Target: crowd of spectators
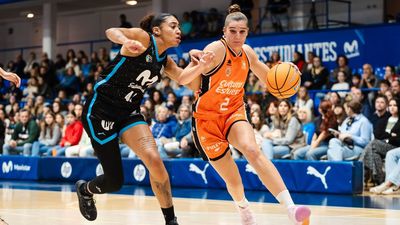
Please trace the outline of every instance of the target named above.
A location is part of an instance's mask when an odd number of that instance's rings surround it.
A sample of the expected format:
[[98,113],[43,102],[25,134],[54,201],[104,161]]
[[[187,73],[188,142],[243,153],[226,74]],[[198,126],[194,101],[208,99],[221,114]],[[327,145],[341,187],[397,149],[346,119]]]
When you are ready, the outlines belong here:
[[[308,52],[307,61],[301,52],[296,52],[294,62],[302,72],[302,85],[297,95],[290,99],[279,100],[265,92],[265,88],[255,76],[250,72],[245,88],[248,94],[247,102],[257,142],[264,154],[270,159],[319,160],[337,161],[350,160],[363,160],[366,171],[366,184],[386,184],[379,194],[394,186],[398,187],[400,183],[394,178],[385,181],[389,176],[384,174],[394,170],[384,167],[385,158],[390,156],[392,160],[400,158],[398,154],[385,154],[400,147],[400,122],[398,118],[398,107],[400,103],[400,89],[398,76],[393,66],[387,65],[383,76],[376,76],[371,64],[364,64],[360,75],[351,69],[347,58],[343,55],[338,57],[336,68],[326,68],[318,56]],[[93,87],[99,75],[110,60],[107,49],[103,48],[88,57],[84,51],[76,52],[70,48],[65,56],[59,54],[53,62],[44,52],[38,60],[35,54],[31,52],[26,62],[20,54],[5,66],[5,70],[14,72],[23,78],[23,86],[19,89],[12,83],[1,80],[0,131],[2,155],[17,154],[28,156],[46,156],[89,157],[95,154],[80,120],[85,99],[93,93]],[[160,154],[163,158],[186,157],[199,157],[191,136],[191,106],[193,99],[193,92],[164,76],[161,82],[153,87],[146,93],[141,109],[156,141]],[[133,151],[121,143],[121,156],[126,157],[136,157]],[[279,53],[274,53],[266,65],[273,66],[280,61]],[[241,157],[240,151],[232,148],[233,155],[237,158]],[[181,60],[178,64],[184,67],[187,63]],[[398,190],[392,188],[391,193]]]

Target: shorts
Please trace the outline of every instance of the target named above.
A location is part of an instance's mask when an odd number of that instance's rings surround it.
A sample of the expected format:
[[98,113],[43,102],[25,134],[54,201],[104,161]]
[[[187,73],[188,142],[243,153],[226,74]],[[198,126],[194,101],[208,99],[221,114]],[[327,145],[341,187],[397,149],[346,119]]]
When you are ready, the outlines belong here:
[[[93,97],[88,99],[84,107],[82,115],[82,120],[85,130],[92,141],[96,141],[98,144],[103,145],[115,139],[120,137],[123,133],[130,128],[137,125],[142,124],[148,125],[145,121],[144,117],[140,114],[125,110],[115,105],[108,104]],[[138,106],[137,111],[141,108]]]
[[245,121],[249,122],[248,116],[246,113],[245,106],[241,106],[237,111],[230,115],[222,116],[216,120],[209,120],[199,119],[193,118],[192,127],[192,131],[194,142],[201,155],[204,160],[208,160],[215,161],[223,157],[229,150],[229,144],[227,139],[231,128],[234,123],[241,121]]

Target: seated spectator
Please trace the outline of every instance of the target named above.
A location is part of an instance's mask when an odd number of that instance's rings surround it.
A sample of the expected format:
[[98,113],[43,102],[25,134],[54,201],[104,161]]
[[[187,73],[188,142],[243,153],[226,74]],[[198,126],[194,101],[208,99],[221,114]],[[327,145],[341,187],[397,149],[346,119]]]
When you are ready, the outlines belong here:
[[298,67],[299,71],[303,73],[304,72],[306,71],[306,63],[304,57],[304,56],[301,52],[297,51],[295,51],[293,55],[293,63]]
[[351,100],[355,100],[361,103],[362,105],[361,113],[365,116],[365,117],[370,118],[372,114],[372,108],[370,103],[363,93],[362,93],[361,89],[356,88],[352,87],[350,95],[351,95]]
[[64,115],[60,114],[62,113],[57,113],[55,118],[56,118],[56,121],[59,126],[61,130],[62,135],[61,136],[63,137],[65,133],[66,126],[65,122],[65,118]]
[[265,89],[262,84],[255,75],[254,73],[250,72],[248,77],[248,81],[246,82],[245,89],[246,92],[260,92],[264,90]]
[[153,124],[151,128],[152,134],[156,141],[160,155],[163,159],[168,157],[163,146],[166,143],[170,142],[170,139],[174,137],[175,132],[177,124],[176,123],[176,118],[174,119],[169,115],[168,110],[165,106],[160,105],[156,110],[156,119]]
[[391,86],[391,90],[394,96],[400,97],[400,81],[398,80],[394,80],[393,82],[392,80]]
[[395,67],[391,65],[387,65],[385,68],[384,80],[386,80],[390,82],[390,83],[396,80],[398,80],[398,77],[395,71]]
[[386,96],[382,95],[378,95],[375,100],[375,111],[369,119],[375,131],[376,123],[381,119],[387,120],[390,116],[390,114],[387,110],[389,101],[388,100]]
[[337,129],[338,125],[336,117],[333,112],[332,107],[330,102],[325,100],[320,103],[319,107],[319,111],[320,115],[315,121],[315,126],[316,128],[315,133],[312,137],[311,144],[304,147],[298,149],[294,151],[293,158],[296,160],[304,159],[311,160],[318,160],[327,153],[328,149],[329,140],[333,137],[329,130],[330,129]]
[[360,88],[361,88],[361,75],[359,74],[354,74],[351,79],[351,87]]
[[297,111],[298,118],[302,124],[303,126],[303,132],[305,136],[306,144],[310,144],[314,133],[315,131],[315,125],[313,121],[313,115],[311,111],[308,107],[304,106],[302,107],[300,107]]
[[82,121],[77,120],[76,116],[74,112],[69,112],[67,115],[67,124],[64,135],[63,136],[61,140],[60,145],[56,148],[56,152],[51,151],[51,150],[47,152],[47,155],[60,156],[64,156],[66,148],[71,146],[78,145],[79,142],[81,138],[83,131],[83,126],[81,122]]
[[370,142],[365,148],[362,155],[361,155],[360,159],[364,164],[364,168],[366,169],[365,174],[369,174],[372,175],[367,177],[371,178],[374,183],[379,184],[383,182],[385,178],[385,175],[383,169],[383,159],[388,151],[398,147],[400,147],[400,126],[399,113],[400,99],[392,99],[389,103],[389,107],[390,117],[385,117],[377,121],[375,126],[374,133],[375,139]]
[[326,99],[329,100],[332,106],[332,108],[333,108],[338,105],[342,106],[342,99],[340,95],[336,92],[329,92]]
[[19,114],[20,118],[20,122],[16,125],[10,141],[3,146],[3,155],[10,155],[10,153],[14,153],[21,154],[21,153],[25,156],[31,155],[31,151],[32,145],[38,138],[39,134],[39,128],[35,121],[31,119],[31,116],[29,111],[25,109],[21,109]]
[[[363,67],[363,72],[361,80],[360,88],[362,89],[366,89],[377,88],[378,86],[379,81],[377,77],[373,72],[373,69],[371,65],[369,64],[364,64]],[[375,97],[375,92],[371,91],[368,91],[367,94],[368,97],[367,98],[369,103],[372,105],[372,103]]]
[[336,60],[336,64],[337,66],[332,72],[329,79],[331,84],[337,83],[338,79],[338,76],[339,72],[344,72],[344,73],[346,76],[346,82],[350,82],[352,80],[350,79],[352,74],[350,67],[348,65],[348,58],[344,55],[339,55]]
[[190,106],[185,105],[181,105],[178,110],[178,122],[176,128],[174,137],[170,141],[165,143],[164,148],[169,157],[176,157],[181,154],[185,151],[189,151],[192,146],[193,148],[193,141],[191,133],[192,118],[191,113]]
[[329,75],[329,73],[327,69],[322,64],[321,59],[317,56],[316,55],[313,59],[313,65],[310,71],[304,74],[303,73],[302,80],[303,86],[304,86],[309,90],[320,90],[327,86]]
[[346,159],[355,158],[359,157],[362,151],[371,139],[372,135],[372,125],[365,116],[361,114],[362,104],[355,100],[353,100],[345,105],[345,110],[348,117],[345,120],[340,126],[338,131],[332,132],[335,137],[329,141],[329,146],[327,154],[329,161],[342,161]]
[[182,95],[181,104],[182,104],[191,106],[192,104],[192,99],[190,95],[184,95],[183,97]]
[[392,91],[390,90],[386,91],[384,94],[387,98],[389,101],[394,97],[394,95]]
[[270,159],[279,158],[290,153],[291,151],[296,149],[305,145],[305,140],[302,129],[302,125],[298,118],[291,113],[292,108],[291,103],[287,100],[281,100],[278,106],[278,110],[276,114],[273,122],[273,126],[269,132],[266,132],[264,136],[266,137],[263,141],[262,146],[262,150],[266,156],[266,157]]
[[[347,74],[343,71],[339,71],[337,74],[337,82],[336,82],[332,85],[331,90],[349,90],[350,88],[349,83],[347,81]],[[343,98],[346,96],[347,92],[342,92],[344,91],[338,93],[342,99]]]
[[269,128],[265,123],[264,125],[264,120],[261,114],[261,112],[257,111],[253,111],[251,114],[251,123],[253,127],[255,135],[257,145],[258,145],[260,149],[262,148],[262,144],[264,135],[268,130],[269,132]]
[[35,77],[31,77],[28,81],[28,85],[23,91],[23,95],[25,98],[25,99],[29,97],[33,98],[34,97],[38,94],[39,90],[38,79]]
[[0,155],[2,155],[3,147],[5,139],[6,131],[6,117],[5,113],[3,109],[0,109]]
[[181,22],[181,31],[183,39],[187,39],[192,31],[193,25],[191,21],[189,12],[184,12],[183,14],[183,18]]
[[400,194],[400,148],[396,148],[387,152],[385,159],[385,171],[386,177],[385,181],[381,184],[377,186],[370,189],[370,192],[377,194],[390,194],[388,195],[395,194]]
[[61,130],[58,124],[56,123],[55,118],[55,114],[51,112],[47,112],[44,117],[44,119],[40,124],[41,131],[40,132],[39,140],[34,142],[32,148],[32,156],[39,156],[43,154],[56,147],[60,141],[61,137]]
[[298,111],[296,110],[302,107],[306,107],[312,111],[314,108],[314,104],[313,100],[309,96],[307,88],[302,86],[299,90],[297,94],[296,100],[294,106],[294,111]]
[[93,157],[94,155],[94,150],[91,144],[91,143],[90,139],[85,130],[83,130],[81,138],[78,144],[76,145],[70,146],[65,149],[65,156],[68,157],[73,157],[77,156],[82,157]]
[[380,80],[379,83],[379,89],[380,89],[377,94],[379,94],[383,95],[387,92],[386,91],[390,90],[390,86],[391,86],[390,82],[386,80]]
[[278,110],[278,106],[279,102],[277,101],[272,101],[267,105],[265,115],[265,121],[264,123],[271,129],[273,127],[273,123],[275,116],[276,115]]
[[16,125],[16,124],[20,123],[19,114],[19,112],[18,112],[13,115],[15,116],[9,116],[9,118],[5,120],[5,136],[4,143],[8,143],[12,138],[12,136],[14,132]]

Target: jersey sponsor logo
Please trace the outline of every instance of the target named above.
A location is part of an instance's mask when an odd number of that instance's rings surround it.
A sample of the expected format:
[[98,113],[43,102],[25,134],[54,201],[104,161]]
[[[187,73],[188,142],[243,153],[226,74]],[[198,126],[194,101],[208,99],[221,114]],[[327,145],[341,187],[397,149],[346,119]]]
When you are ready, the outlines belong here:
[[102,120],[101,123],[102,128],[107,131],[111,130],[112,128],[113,130],[114,123],[115,122]]
[[138,82],[140,82],[141,79],[141,83],[142,87],[146,87],[154,83],[159,79],[157,78],[159,77],[155,76],[154,77],[150,79],[151,73],[151,71],[150,70],[146,70],[139,74],[139,75],[136,80]]
[[317,169],[313,168],[315,167],[309,166],[307,168],[307,174],[310,175],[314,176],[320,179],[325,189],[328,189],[328,186],[326,180],[326,176],[328,172],[331,168],[331,166],[329,166],[326,168],[324,173],[322,175]]
[[71,176],[72,172],[72,165],[68,162],[64,162],[61,167],[61,173],[62,177],[67,178],[69,178]]
[[135,166],[133,172],[133,176],[136,181],[140,182],[144,180],[146,176],[146,171],[145,167],[141,164],[139,164]]
[[209,163],[207,163],[203,169],[202,171],[197,165],[196,165],[192,163],[190,163],[189,167],[189,171],[201,175],[202,178],[205,184],[208,184],[208,181],[206,175],[206,171],[209,166]]
[[235,95],[239,94],[243,89],[244,85],[244,82],[238,82],[225,80],[221,80],[216,90],[216,93],[220,94]]
[[220,150],[220,146],[222,145],[222,142],[217,142],[219,143],[216,143],[212,145],[207,146],[204,148],[208,151],[212,151],[216,152]]

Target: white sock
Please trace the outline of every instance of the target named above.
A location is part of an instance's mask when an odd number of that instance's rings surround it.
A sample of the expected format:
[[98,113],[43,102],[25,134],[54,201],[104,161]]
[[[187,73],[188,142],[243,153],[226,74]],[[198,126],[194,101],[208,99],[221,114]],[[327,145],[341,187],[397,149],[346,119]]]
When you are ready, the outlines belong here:
[[236,205],[240,207],[241,208],[245,208],[249,206],[249,203],[247,199],[246,198],[245,196],[241,201],[235,201]]
[[295,205],[288,190],[285,190],[281,192],[276,196],[276,199],[280,202],[278,203],[285,205],[287,209],[288,208]]

